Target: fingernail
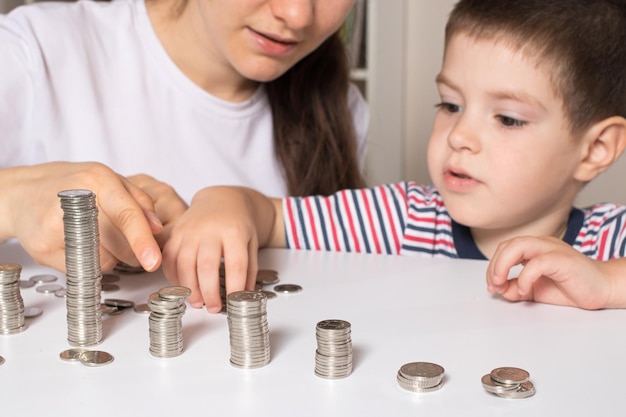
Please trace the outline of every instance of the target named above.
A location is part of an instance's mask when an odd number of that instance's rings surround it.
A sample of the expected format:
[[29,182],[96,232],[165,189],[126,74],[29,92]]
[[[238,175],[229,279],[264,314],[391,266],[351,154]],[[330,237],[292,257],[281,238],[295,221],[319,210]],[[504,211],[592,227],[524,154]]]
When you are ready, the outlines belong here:
[[153,271],[157,264],[158,264],[159,258],[155,251],[151,249],[146,249],[142,254],[141,261],[142,267],[148,271]]
[[145,214],[149,221],[150,222],[154,225],[160,228],[163,228],[163,224],[155,213],[151,211],[146,211]]
[[221,307],[219,306],[210,306],[212,307],[207,306],[207,312],[215,314],[221,312]]

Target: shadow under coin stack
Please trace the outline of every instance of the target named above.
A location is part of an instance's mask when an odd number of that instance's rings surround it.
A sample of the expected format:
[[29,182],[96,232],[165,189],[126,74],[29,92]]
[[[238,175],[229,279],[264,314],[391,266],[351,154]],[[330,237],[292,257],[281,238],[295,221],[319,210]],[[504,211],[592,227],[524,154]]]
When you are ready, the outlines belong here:
[[66,298],[68,333],[68,343],[73,346],[90,346],[99,344],[102,340],[101,287],[102,276],[100,267],[99,246],[98,211],[95,194],[88,190],[67,190],[58,193],[64,214],[63,218],[65,239],[66,281]]
[[337,379],[349,376],[352,372],[353,358],[351,336],[351,324],[343,320],[330,319],[317,322],[316,329],[317,348],[315,358],[315,374],[320,377],[328,379]]
[[238,291],[227,295],[227,314],[230,337],[231,354],[230,363],[237,368],[250,369],[262,367],[269,363],[270,357],[269,331],[266,308],[267,302],[267,296],[260,291]]
[[13,334],[21,332],[25,329],[24,318],[24,305],[20,290],[20,283],[21,265],[10,263],[0,264],[0,334]]
[[171,358],[181,355],[183,350],[182,317],[186,310],[185,300],[191,293],[190,288],[179,286],[173,286],[163,288],[157,292],[151,294],[148,299],[148,305],[151,311],[149,318],[149,332],[150,346],[149,351],[153,356],[161,358]]

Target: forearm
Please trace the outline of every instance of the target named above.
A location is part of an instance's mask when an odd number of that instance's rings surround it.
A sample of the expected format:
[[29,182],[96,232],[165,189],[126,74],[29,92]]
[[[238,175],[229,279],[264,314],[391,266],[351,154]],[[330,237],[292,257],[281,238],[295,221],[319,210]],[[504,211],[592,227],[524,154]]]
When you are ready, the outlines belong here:
[[19,184],[20,175],[19,172],[20,168],[7,168],[0,170],[0,190],[2,190],[2,196],[0,199],[0,242],[16,237],[15,231],[13,229],[13,217],[12,215],[13,209],[19,202],[19,197],[15,195],[15,191],[21,188]]

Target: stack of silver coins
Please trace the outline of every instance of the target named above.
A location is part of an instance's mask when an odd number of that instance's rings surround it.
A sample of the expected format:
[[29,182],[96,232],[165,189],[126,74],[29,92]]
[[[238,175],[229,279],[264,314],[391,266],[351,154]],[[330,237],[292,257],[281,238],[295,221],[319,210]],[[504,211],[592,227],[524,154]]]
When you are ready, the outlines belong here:
[[64,214],[63,218],[65,241],[66,280],[66,298],[68,333],[68,343],[73,346],[90,346],[98,344],[102,341],[101,286],[102,275],[100,267],[98,213],[95,194],[88,190],[66,190],[58,193]]
[[490,373],[483,376],[481,380],[483,386],[486,391],[499,397],[511,399],[518,399],[527,398],[534,395],[536,391],[534,385],[529,379],[530,375],[527,371],[519,368],[511,367],[502,367],[493,369]]
[[316,332],[317,346],[315,358],[315,374],[320,377],[328,379],[337,379],[346,377],[350,375],[352,371],[353,359],[351,336],[351,324],[343,320],[331,319],[318,322],[316,326]]
[[250,369],[262,367],[269,363],[270,359],[269,327],[267,320],[267,296],[260,291],[240,291],[231,293],[227,297],[227,314],[230,337],[231,356],[229,361],[233,366],[244,369]]
[[20,276],[22,268],[21,265],[12,263],[4,263],[0,265],[0,334],[13,334],[21,332],[25,329],[24,318],[24,305],[20,290]]
[[189,288],[180,286],[164,287],[157,292],[151,294],[148,299],[148,305],[151,311],[149,318],[149,330],[150,346],[149,351],[153,356],[161,358],[170,358],[178,356],[182,354],[183,350],[182,318],[186,310],[185,299],[192,293]]
[[426,362],[413,362],[402,365],[397,374],[397,380],[399,385],[403,388],[411,392],[422,393],[435,391],[440,389],[443,385],[444,368],[437,364]]

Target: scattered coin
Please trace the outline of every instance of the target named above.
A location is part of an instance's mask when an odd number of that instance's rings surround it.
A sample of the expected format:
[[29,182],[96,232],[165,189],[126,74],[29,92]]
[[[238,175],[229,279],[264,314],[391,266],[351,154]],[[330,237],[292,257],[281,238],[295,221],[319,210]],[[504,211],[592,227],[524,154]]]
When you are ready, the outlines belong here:
[[288,294],[295,293],[302,291],[302,287],[300,285],[294,284],[281,284],[273,287],[273,290],[278,293]]
[[103,283],[101,286],[101,291],[104,292],[114,292],[120,290],[120,289],[119,285],[114,284],[110,283]]
[[25,307],[24,310],[24,318],[32,318],[40,316],[43,312],[44,311],[40,308],[36,307]]
[[79,355],[79,359],[82,364],[93,367],[102,366],[111,363],[114,359],[112,355],[106,352],[97,350],[86,350]]
[[124,309],[128,308],[132,308],[134,306],[134,302],[129,300],[106,298],[108,299],[104,299],[103,304]]
[[5,359],[1,356],[0,357],[0,365],[4,364],[5,363]]
[[46,285],[41,285],[37,287],[36,286],[36,291],[40,293],[47,294],[52,294],[59,290],[63,289],[64,287],[58,284],[44,284]]
[[23,289],[34,287],[36,283],[34,281],[28,280],[20,280],[19,285],[20,283],[20,288],[24,288]]
[[277,294],[275,292],[266,290],[261,290],[261,292],[265,294],[268,299],[272,299],[277,297]]
[[30,277],[29,280],[35,284],[50,283],[56,281],[57,281],[58,277],[52,274],[38,274],[40,275],[35,275]]
[[81,360],[79,358],[81,354],[87,350],[88,349],[78,348],[72,348],[65,350],[60,353],[60,358],[65,361],[77,361]]
[[102,275],[102,280],[100,281],[104,284],[105,283],[112,283],[120,281],[120,276],[117,274],[110,273],[106,273]]
[[54,292],[55,296],[62,298],[66,297],[67,293],[67,289],[65,287]]
[[123,274],[136,274],[146,272],[141,266],[133,266],[126,264],[122,262],[118,262],[118,264],[114,267],[113,271]]
[[262,269],[257,271],[256,283],[262,285],[270,285],[275,284],[279,282],[278,272],[274,270],[268,269]]
[[141,304],[135,305],[133,309],[136,313],[149,315],[150,314],[152,310],[150,308],[147,303],[145,303]]

